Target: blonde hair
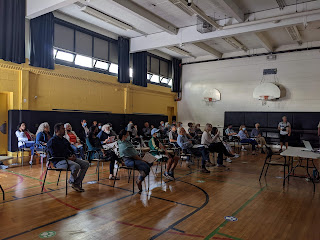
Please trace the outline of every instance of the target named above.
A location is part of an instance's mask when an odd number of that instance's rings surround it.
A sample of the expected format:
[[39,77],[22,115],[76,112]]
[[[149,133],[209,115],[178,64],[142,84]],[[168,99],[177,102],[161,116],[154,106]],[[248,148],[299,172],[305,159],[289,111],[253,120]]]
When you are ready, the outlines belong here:
[[209,128],[212,128],[212,124],[208,123],[207,123],[204,129],[204,131],[209,132]]
[[239,129],[239,130],[243,130],[243,129],[245,126],[246,125],[241,125]]
[[45,128],[48,128],[50,132],[50,127],[48,123],[49,122],[44,122],[40,124],[37,130],[36,135],[41,132],[43,132]]
[[112,127],[108,124],[106,124],[102,126],[101,130],[104,131],[105,131],[108,126],[109,128]]
[[65,122],[64,127],[66,130],[67,126],[70,126],[71,127],[71,131],[72,131],[72,127],[70,123],[66,123]]

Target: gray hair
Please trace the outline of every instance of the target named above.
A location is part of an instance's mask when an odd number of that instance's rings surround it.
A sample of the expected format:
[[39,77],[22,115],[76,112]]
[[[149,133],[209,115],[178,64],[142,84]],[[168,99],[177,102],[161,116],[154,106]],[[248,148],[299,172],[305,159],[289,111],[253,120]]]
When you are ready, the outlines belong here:
[[102,126],[102,131],[105,131],[108,126],[109,128],[112,127],[108,124],[106,124]]
[[180,134],[182,130],[183,129],[185,129],[183,127],[179,127],[177,130],[178,134]]
[[209,128],[212,128],[212,124],[208,123],[207,123],[204,129],[204,131],[209,132]]
[[50,127],[48,123],[49,122],[44,122],[40,124],[37,130],[36,135],[40,132],[43,132],[45,128],[49,128],[49,132],[50,131]]

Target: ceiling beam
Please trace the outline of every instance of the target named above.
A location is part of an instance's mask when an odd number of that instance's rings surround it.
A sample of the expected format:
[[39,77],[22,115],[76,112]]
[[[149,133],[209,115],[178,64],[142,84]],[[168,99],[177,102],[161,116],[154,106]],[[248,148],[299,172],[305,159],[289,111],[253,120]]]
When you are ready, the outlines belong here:
[[155,26],[163,30],[168,33],[173,35],[177,35],[179,28],[178,28],[172,24],[156,15],[150,11],[144,8],[131,0],[112,0],[121,6],[129,10],[134,14],[137,16],[141,17],[145,20],[146,20]]
[[274,48],[272,43],[267,39],[263,33],[264,32],[259,32],[255,33],[255,34],[260,43],[263,48],[264,48],[269,52],[273,52]]
[[47,13],[52,12],[58,9],[65,7],[74,3],[78,1],[76,0],[27,0],[27,10],[26,17],[30,19],[35,18],[39,16],[43,15]]
[[222,57],[222,53],[218,51],[210,46],[202,42],[196,42],[198,43],[194,43],[192,44],[203,50],[215,56],[220,59]]
[[287,32],[292,40],[297,42],[300,46],[302,43],[302,38],[300,33],[298,29],[297,30],[297,26],[290,26],[285,28]]
[[130,51],[133,52],[143,51],[151,49],[155,49],[170,46],[178,45],[182,43],[186,43],[201,42],[216,38],[220,38],[234,36],[240,34],[265,31],[271,29],[285,27],[292,25],[295,25],[303,23],[303,16],[308,16],[308,22],[316,21],[320,21],[320,9],[315,9],[317,10],[312,10],[303,12],[284,15],[280,17],[276,17],[276,19],[281,21],[274,21],[275,17],[259,19],[255,21],[247,22],[231,25],[224,27],[220,30],[215,31],[204,34],[197,32],[196,26],[192,26],[180,28],[179,35],[170,35],[164,32],[152,34],[147,36],[131,38],[131,46]]
[[215,0],[225,11],[225,13],[231,17],[235,18],[239,23],[242,22],[244,22],[244,12],[232,1],[234,0]]

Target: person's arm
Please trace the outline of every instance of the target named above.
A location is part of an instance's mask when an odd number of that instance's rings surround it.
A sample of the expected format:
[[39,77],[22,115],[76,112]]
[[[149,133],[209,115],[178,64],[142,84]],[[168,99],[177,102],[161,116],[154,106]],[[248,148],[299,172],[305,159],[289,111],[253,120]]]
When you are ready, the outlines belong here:
[[288,127],[288,136],[292,135],[291,134],[291,124],[289,122]]
[[212,138],[212,142],[215,142],[220,136],[220,132],[219,132]]
[[251,132],[250,136],[251,138],[255,138],[256,137],[255,130],[254,128]]
[[279,122],[278,126],[278,130],[281,131],[280,124]]
[[74,131],[72,131],[76,138],[77,143],[81,143],[80,139]]

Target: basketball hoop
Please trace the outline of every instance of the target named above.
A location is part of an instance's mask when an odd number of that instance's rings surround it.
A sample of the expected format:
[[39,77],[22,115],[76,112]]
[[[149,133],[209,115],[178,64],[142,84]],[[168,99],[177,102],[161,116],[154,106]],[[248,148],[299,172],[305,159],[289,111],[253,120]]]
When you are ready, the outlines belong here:
[[215,101],[216,103],[216,100],[211,97],[204,97],[204,100],[203,100],[206,104],[208,106],[212,106]]
[[262,100],[262,106],[266,105],[267,101],[269,100],[270,96],[266,95],[262,95],[264,96],[260,96],[259,99],[260,100]]

